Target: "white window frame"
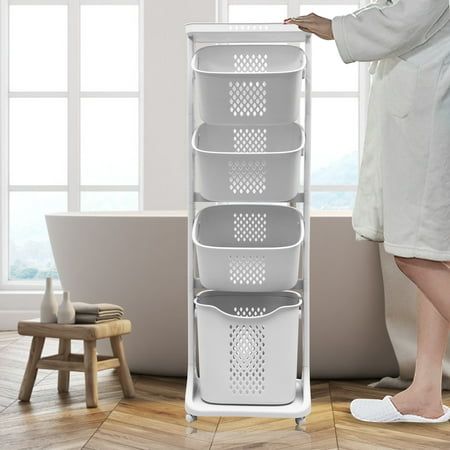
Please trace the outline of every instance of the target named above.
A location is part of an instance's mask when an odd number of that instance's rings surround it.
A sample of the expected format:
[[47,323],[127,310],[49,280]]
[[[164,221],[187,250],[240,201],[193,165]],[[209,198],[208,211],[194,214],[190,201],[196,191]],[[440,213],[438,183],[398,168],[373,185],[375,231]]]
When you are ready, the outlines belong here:
[[[20,280],[9,280],[9,193],[14,191],[41,192],[49,191],[56,192],[67,192],[68,212],[80,211],[81,192],[138,192],[139,210],[143,209],[144,178],[143,173],[144,115],[144,0],[0,0],[0,199],[0,290],[35,290],[42,287],[43,280],[24,281]],[[9,98],[40,98],[58,97],[67,99],[68,125],[68,172],[67,185],[59,186],[49,185],[9,186],[8,110]],[[9,54],[9,5],[66,5],[68,21],[68,77],[67,92],[9,92]],[[81,92],[80,87],[80,11],[82,5],[134,5],[139,6],[139,44],[138,91],[120,92],[115,91],[105,92]],[[139,109],[138,138],[138,185],[81,185],[80,174],[80,99],[88,97],[105,98],[138,98]]]
[[[353,5],[359,3],[359,7],[363,7],[371,2],[368,0],[216,0],[216,22],[228,22],[228,9],[230,5],[286,5],[288,17],[298,16],[300,10],[300,6],[322,5]],[[370,76],[368,72],[369,63],[357,63],[359,66],[359,82],[358,91],[312,91],[312,98],[356,98],[359,100],[358,154],[359,163],[361,162],[367,118],[367,109],[370,85]],[[355,192],[357,188],[357,184],[352,185],[311,185],[311,192]],[[351,210],[335,210],[331,211],[313,210],[314,213],[320,212],[322,214],[334,215],[351,214]]]

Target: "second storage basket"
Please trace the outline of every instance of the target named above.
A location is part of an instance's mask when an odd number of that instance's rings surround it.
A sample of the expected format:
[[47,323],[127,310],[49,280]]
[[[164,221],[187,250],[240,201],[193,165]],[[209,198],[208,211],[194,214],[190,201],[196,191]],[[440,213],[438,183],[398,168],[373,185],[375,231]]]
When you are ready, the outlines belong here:
[[209,291],[204,291],[195,300],[196,308],[201,396],[204,401],[222,404],[265,404],[270,405],[291,403],[295,399],[296,383],[300,295],[295,292],[285,292],[269,294],[234,294]]
[[288,206],[247,204],[228,204],[208,207],[200,211],[195,218],[193,229],[193,241],[196,247],[200,281],[205,288],[226,291],[244,291],[259,292],[278,291],[293,288],[298,281],[300,248],[304,234],[303,216],[297,209]]
[[200,115],[205,122],[212,124],[279,124],[295,122],[298,118],[301,81],[306,59],[303,51],[298,47],[287,45],[215,45],[202,48],[196,52],[192,61],[192,68],[198,83],[200,96]]
[[198,190],[205,199],[215,201],[264,202],[277,202],[290,200],[295,197],[299,189],[300,158],[304,143],[304,135],[303,130],[296,122],[288,125],[276,126],[219,126],[203,124],[194,132],[192,143],[196,157],[196,170],[199,182]]

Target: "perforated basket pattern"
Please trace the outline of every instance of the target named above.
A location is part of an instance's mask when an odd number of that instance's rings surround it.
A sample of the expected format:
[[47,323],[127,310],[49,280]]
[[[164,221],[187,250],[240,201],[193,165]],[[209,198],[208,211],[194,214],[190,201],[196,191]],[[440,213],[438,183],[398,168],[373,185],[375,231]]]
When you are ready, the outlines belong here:
[[300,182],[299,178],[303,137],[302,130],[299,125],[258,127],[252,126],[241,127],[229,126],[222,127],[203,124],[195,132],[193,138],[193,146],[196,151],[196,161],[199,187],[199,191],[206,199],[216,201],[248,201],[261,202],[266,201],[273,202],[290,200],[298,193]]
[[248,317],[255,317],[264,315],[266,312],[267,308],[257,305],[255,306],[250,306],[252,307],[244,306],[246,307],[240,306],[234,306],[233,311],[237,316]]
[[298,119],[300,90],[305,58],[303,51],[299,48],[287,45],[215,45],[212,52],[210,47],[204,47],[198,51],[194,57],[192,64],[200,98],[200,116],[204,122],[212,124],[285,124],[294,122]]
[[229,280],[233,285],[242,287],[249,286],[264,286],[266,279],[266,271],[265,256],[229,256]]
[[230,377],[230,389],[233,394],[260,395],[263,393],[265,386],[265,343],[266,337],[264,333],[264,325],[252,324],[239,325],[229,325],[230,331],[229,337],[230,353],[229,367]]
[[266,54],[246,52],[247,53],[234,53],[233,57],[234,59],[234,67],[237,72],[267,72],[268,66],[268,55]]
[[266,97],[267,93],[266,89],[267,83],[266,81],[259,82],[245,81],[229,81],[229,95],[230,111],[234,117],[261,117],[267,112],[266,103]]
[[234,194],[262,194],[266,188],[266,162],[263,160],[248,161],[230,160],[228,164],[229,166],[229,189]]
[[299,294],[289,292],[269,294],[234,294],[214,292],[201,293],[196,301],[196,311],[198,330],[199,360],[201,395],[204,400],[214,403],[243,404],[281,404],[291,402],[295,395],[295,384],[297,361]]
[[237,242],[264,242],[267,236],[267,213],[263,212],[237,212],[233,214],[234,236]]
[[194,222],[193,239],[196,247],[198,268],[201,283],[205,288],[226,291],[255,292],[265,292],[291,289],[298,282],[300,249],[303,236],[303,220],[300,212],[293,208],[275,205],[265,205],[237,204],[235,205],[221,205],[208,207],[199,212]]
[[233,151],[240,153],[244,153],[265,152],[267,148],[267,128],[233,128]]

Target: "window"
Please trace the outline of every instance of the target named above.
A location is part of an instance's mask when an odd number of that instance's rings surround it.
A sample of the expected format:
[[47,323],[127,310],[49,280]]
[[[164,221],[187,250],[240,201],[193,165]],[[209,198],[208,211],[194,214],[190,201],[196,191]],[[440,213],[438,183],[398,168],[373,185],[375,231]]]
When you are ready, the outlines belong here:
[[24,287],[38,283],[47,276],[57,277],[45,223],[45,214],[64,211],[139,210],[142,203],[141,189],[142,119],[142,0],[0,0],[1,66],[0,116],[1,120],[1,254],[1,287]]
[[[341,61],[334,42],[313,38],[313,68],[313,97],[312,104],[313,114],[312,127],[311,188],[312,210],[350,211],[353,207],[358,178],[359,162],[359,150],[362,146],[366,117],[365,113],[367,97],[368,76],[366,64],[354,64],[346,65]],[[322,16],[330,18],[352,12],[367,3],[367,1],[347,0],[219,0],[217,5],[218,9],[218,20],[226,22],[280,22],[287,17],[307,14],[314,12]]]

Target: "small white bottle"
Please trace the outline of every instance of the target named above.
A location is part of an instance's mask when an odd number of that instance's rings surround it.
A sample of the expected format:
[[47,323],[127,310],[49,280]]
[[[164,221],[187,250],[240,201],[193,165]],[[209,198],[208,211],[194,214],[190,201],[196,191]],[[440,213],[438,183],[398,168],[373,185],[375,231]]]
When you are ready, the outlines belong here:
[[46,279],[46,286],[44,294],[41,302],[40,309],[40,323],[57,323],[57,318],[58,304],[53,292],[52,282],[52,278],[48,277]]
[[70,293],[67,291],[63,291],[63,299],[59,307],[57,315],[57,322],[60,324],[75,324],[75,311],[73,306],[70,300]]

